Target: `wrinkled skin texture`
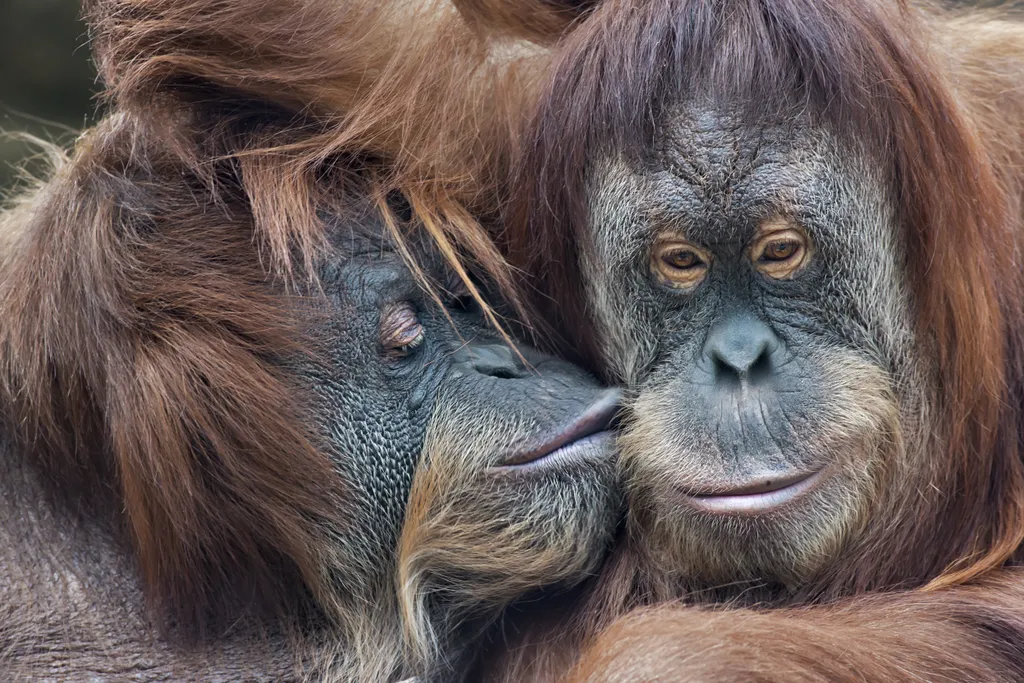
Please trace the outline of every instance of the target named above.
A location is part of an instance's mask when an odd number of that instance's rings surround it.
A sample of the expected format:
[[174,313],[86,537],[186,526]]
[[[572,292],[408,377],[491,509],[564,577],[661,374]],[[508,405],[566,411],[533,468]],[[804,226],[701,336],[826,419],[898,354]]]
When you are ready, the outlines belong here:
[[[394,626],[392,593],[399,584],[404,633],[420,675],[450,676],[443,657],[454,657],[509,601],[541,585],[572,585],[597,566],[617,524],[620,506],[611,437],[606,431],[616,411],[616,392],[604,389],[577,367],[523,346],[518,355],[487,324],[469,296],[449,300],[446,314],[422,290],[400,257],[378,239],[352,238],[349,226],[338,229],[351,256],[328,265],[319,276],[329,304],[327,322],[315,330],[329,354],[326,374],[311,373],[317,411],[342,477],[351,483],[357,502],[352,528],[339,533],[340,565],[351,568],[338,578],[348,595],[385,605],[384,625]],[[593,414],[596,420],[554,457],[504,466],[523,452],[555,450],[549,444],[581,417]],[[422,326],[422,342],[400,353],[382,351],[381,337],[389,330],[416,328]],[[417,249],[434,281],[453,282],[427,243]],[[443,668],[431,671],[432,660]]]
[[[636,526],[645,529],[659,567],[696,588],[749,579],[798,587],[827,565],[847,536],[856,531],[876,500],[875,482],[884,468],[898,465],[890,454],[904,436],[898,422],[913,427],[920,404],[920,371],[913,357],[912,318],[900,244],[894,241],[894,216],[882,185],[862,155],[842,148],[833,137],[803,122],[750,124],[717,107],[692,105],[666,121],[651,153],[598,164],[593,197],[593,240],[584,250],[589,296],[607,341],[604,351],[611,368],[635,391],[630,423],[621,441]],[[720,493],[810,476],[817,476],[809,491],[763,512],[711,511],[692,503],[692,495]],[[806,266],[781,280],[761,272],[752,248],[760,233],[795,228],[808,238]],[[652,262],[659,242],[678,242],[701,250],[704,274],[693,287],[675,287]]]
[[[115,482],[100,479],[96,497],[85,503],[78,494],[47,482],[30,449],[9,442],[3,452],[0,558],[5,617],[0,627],[0,666],[5,678],[26,680],[132,676],[134,681],[201,677],[213,680],[381,680],[414,675],[448,681],[475,639],[509,601],[541,585],[574,585],[597,566],[618,523],[620,506],[610,428],[619,396],[574,366],[523,346],[520,358],[486,322],[473,300],[440,291],[447,315],[423,289],[385,234],[380,217],[358,199],[342,203],[349,208],[324,221],[332,249],[319,259],[317,290],[288,300],[296,308],[308,349],[283,351],[278,361],[295,383],[324,452],[345,487],[344,522],[323,529],[323,569],[332,593],[316,596],[323,611],[269,619],[255,610],[199,635],[192,624],[168,623],[150,609],[121,522]],[[455,291],[459,282],[425,240],[411,241],[425,274]]]
[[[1024,665],[1019,646],[1024,628],[1018,573],[1024,535],[1024,461],[1021,457],[1022,336],[1020,82],[1024,35],[1018,19],[980,12],[955,19],[913,3],[869,0],[610,0],[595,7],[568,35],[528,130],[508,211],[509,252],[540,284],[535,303],[567,339],[563,352],[577,353],[629,388],[626,423],[620,445],[630,518],[601,574],[572,605],[538,615],[527,606],[497,669],[501,680],[557,680],[587,646],[579,680],[1017,680]],[[591,637],[634,608],[679,600],[692,604],[625,618],[595,641]]]

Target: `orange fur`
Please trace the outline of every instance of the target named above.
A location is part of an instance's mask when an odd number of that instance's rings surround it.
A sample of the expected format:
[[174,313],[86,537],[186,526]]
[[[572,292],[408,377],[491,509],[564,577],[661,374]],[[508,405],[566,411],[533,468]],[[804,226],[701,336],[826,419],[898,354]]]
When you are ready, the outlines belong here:
[[[288,269],[292,241],[307,248],[317,243],[315,221],[303,190],[327,161],[344,154],[379,160],[381,192],[400,189],[418,209],[424,226],[441,245],[461,250],[481,264],[516,301],[511,272],[474,216],[494,215],[497,188],[504,182],[515,145],[521,108],[530,98],[548,53],[522,41],[477,32],[447,0],[418,0],[412,3],[315,0],[289,0],[273,3],[209,3],[168,0],[89,0],[86,15],[92,19],[100,73],[108,85],[109,98],[121,108],[155,116],[163,102],[202,101],[204,88],[215,88],[305,114],[315,122],[307,135],[260,156],[258,163],[277,179],[274,192],[255,192],[257,226],[270,232],[274,261]],[[477,4],[467,0],[459,5],[473,18]],[[218,115],[230,115],[230,102]]]
[[638,611],[618,621],[594,642],[581,662],[566,679],[575,683],[678,680],[693,681],[831,682],[898,681],[907,683],[981,681],[994,683],[1024,678],[1024,665],[1019,656],[1019,635],[1024,632],[1024,582],[1018,574],[1009,574],[956,592],[918,593],[866,596],[834,605],[774,610],[719,610],[666,607]]
[[[573,28],[559,45],[553,70],[529,129],[507,209],[508,249],[515,264],[536,277],[538,294],[532,302],[549,324],[566,336],[561,350],[598,365],[595,328],[588,317],[579,254],[588,225],[586,167],[603,149],[637,149],[645,144],[660,111],[692,88],[745,103],[748,112],[775,112],[790,95],[831,131],[868,148],[881,168],[890,169],[908,254],[919,340],[934,358],[936,395],[927,430],[940,444],[908,481],[895,482],[897,505],[880,517],[793,601],[814,604],[870,591],[923,587],[949,589],[1002,571],[1020,559],[1024,532],[1024,415],[1024,279],[1021,275],[1022,201],[1024,147],[1020,124],[1024,97],[1024,25],[1007,15],[971,12],[952,14],[929,7],[872,0],[706,2],[607,0]],[[503,654],[501,677],[554,677],[558,662],[545,672],[529,664],[584,641],[607,619],[674,593],[645,567],[644,534],[634,528],[589,594],[581,597],[572,614],[521,638],[529,646]],[[635,646],[670,622],[679,647],[657,644],[635,657],[649,656],[657,672],[667,675],[705,616],[684,611],[637,629]],[[800,611],[758,621],[744,612],[725,612],[719,624],[736,618],[736,634],[784,631]],[[1020,674],[1020,657],[1004,659],[1000,638],[973,640],[1008,679]],[[956,595],[937,591],[934,611],[917,610],[920,639],[945,617],[943,601],[956,602]],[[945,493],[929,508],[913,493],[931,486]],[[781,659],[769,659],[750,676],[770,680]],[[892,612],[869,601],[862,612],[885,623]],[[711,648],[734,637],[723,627],[701,641]],[[999,598],[981,591],[972,611],[987,625],[984,602]],[[969,678],[974,665],[968,656],[951,660]],[[948,644],[974,633],[955,629],[942,634]],[[594,647],[606,647],[630,628],[624,625]],[[913,658],[915,639],[892,651]],[[594,649],[592,675],[608,662]],[[628,680],[632,660],[616,648]],[[722,12],[729,12],[728,41],[722,38]],[[782,634],[779,647],[801,643]],[[993,582],[993,592],[1020,579]],[[749,670],[723,668],[741,677]],[[667,652],[665,669],[656,660]]]
[[[316,289],[312,267],[326,243],[317,211],[332,206],[353,187],[383,200],[394,191],[406,195],[417,219],[478,297],[467,270],[478,265],[514,303],[518,287],[490,235],[498,188],[508,175],[522,103],[529,101],[545,52],[528,44],[475,31],[453,5],[437,0],[397,3],[290,0],[274,3],[161,0],[87,0],[85,7],[110,114],[83,138],[50,180],[0,217],[4,253],[0,265],[0,313],[8,323],[0,331],[0,409],[26,454],[44,468],[60,491],[89,491],[121,508],[153,600],[184,620],[195,621],[249,607],[301,613],[310,593],[324,606],[332,596],[326,571],[332,551],[323,531],[345,525],[345,491],[304,420],[303,401],[281,364],[315,356],[286,295]],[[401,222],[387,215],[399,240]]]

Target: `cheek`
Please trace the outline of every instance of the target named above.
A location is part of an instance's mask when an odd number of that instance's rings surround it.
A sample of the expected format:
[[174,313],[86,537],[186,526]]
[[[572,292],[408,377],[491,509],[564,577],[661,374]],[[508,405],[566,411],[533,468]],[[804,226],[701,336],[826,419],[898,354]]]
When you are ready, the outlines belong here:
[[888,373],[852,353],[837,349],[817,351],[791,365],[775,386],[725,396],[688,376],[686,369],[671,373],[662,369],[640,390],[630,410],[628,422],[620,439],[621,461],[628,472],[649,473],[651,479],[681,482],[698,477],[702,471],[755,470],[759,467],[788,464],[826,467],[833,463],[867,463],[878,458],[888,445],[899,439],[899,411]]
[[317,427],[341,477],[349,483],[354,513],[353,526],[345,532],[348,543],[382,567],[381,559],[392,558],[397,543],[406,503],[425,438],[430,407],[427,399],[418,410],[410,406],[410,398],[419,387],[414,378],[393,378],[384,372],[377,356],[366,354],[336,359],[332,367],[312,373],[310,382],[316,413]]
[[[756,566],[766,573],[788,576],[815,563],[807,559],[835,547],[864,515],[889,464],[903,452],[898,408],[888,374],[849,351],[825,350],[813,353],[801,366],[799,376],[816,378],[800,392],[745,397],[751,404],[715,405],[696,397],[700,389],[676,378],[641,389],[620,440],[621,463],[632,509],[640,511],[637,524],[649,524],[648,541],[669,548],[687,548],[693,557],[746,558],[746,567]],[[780,466],[821,472],[820,485],[780,510],[739,516],[698,511],[685,503],[688,492],[700,490],[709,482],[734,481],[752,473],[776,472]],[[763,417],[776,410],[785,415],[785,429],[777,429],[774,438],[765,439],[759,430],[771,431]],[[693,560],[671,554],[673,564],[687,564]],[[716,572],[727,579],[732,571],[727,567]],[[744,422],[743,415],[755,415],[754,421]],[[787,401],[798,407],[786,410]]]
[[366,539],[377,538],[388,554],[394,548],[424,437],[425,421],[412,416],[404,404],[384,407],[379,404],[354,402],[344,405],[334,405],[324,429],[337,469],[351,485],[360,519],[358,534],[366,534]]
[[575,583],[592,571],[610,540],[620,512],[621,496],[614,464],[610,459],[526,478],[496,476],[486,470],[494,463],[496,446],[527,439],[536,429],[535,421],[512,413],[449,397],[441,398],[428,432],[423,461],[415,476],[399,547],[399,574],[400,600],[415,641],[429,632],[433,606],[424,602],[424,596],[444,594],[447,608],[458,612],[459,619],[483,615],[540,586]]
[[607,375],[627,385],[634,385],[654,361],[658,349],[662,315],[660,310],[650,304],[650,292],[645,283],[630,283],[631,273],[606,276],[591,282],[588,291],[588,302],[593,318]]
[[664,316],[661,301],[653,289],[646,257],[646,248],[642,242],[632,242],[627,237],[641,231],[629,229],[617,232],[606,228],[582,248],[582,274],[589,312],[594,324],[606,375],[628,385],[634,384],[654,360]]

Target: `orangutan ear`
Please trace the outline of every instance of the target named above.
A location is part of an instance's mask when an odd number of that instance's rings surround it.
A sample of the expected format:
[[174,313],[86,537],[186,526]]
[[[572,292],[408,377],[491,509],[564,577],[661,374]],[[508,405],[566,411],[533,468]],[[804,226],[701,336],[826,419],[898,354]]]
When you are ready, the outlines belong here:
[[468,23],[491,32],[525,39],[542,44],[552,42],[564,34],[574,22],[594,8],[599,0],[452,0]]

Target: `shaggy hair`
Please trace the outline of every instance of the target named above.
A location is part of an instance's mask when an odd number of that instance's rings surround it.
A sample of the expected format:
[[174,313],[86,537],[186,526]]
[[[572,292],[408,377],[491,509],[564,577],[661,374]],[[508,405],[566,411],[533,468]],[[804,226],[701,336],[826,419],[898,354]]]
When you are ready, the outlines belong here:
[[[720,101],[737,103],[739,120],[773,120],[794,107],[849,148],[865,150],[895,198],[921,354],[929,359],[934,398],[921,425],[904,425],[906,434],[926,434],[929,443],[907,443],[907,452],[922,453],[905,481],[881,481],[895,492],[894,504],[793,601],[817,603],[878,589],[952,587],[995,575],[1021,559],[1024,536],[1024,278],[1021,267],[1021,236],[1024,225],[1024,142],[1021,125],[1024,102],[1024,24],[988,12],[950,13],[918,4],[880,0],[663,0],[606,0],[559,41],[552,70],[526,134],[506,207],[506,248],[513,263],[536,278],[531,302],[541,319],[562,335],[561,351],[600,368],[600,330],[587,303],[584,249],[590,230],[589,184],[595,163],[611,151],[649,148],[659,123],[690,95],[713,93]],[[559,618],[519,637],[524,647],[503,654],[503,680],[520,680],[564,667],[577,643],[629,608],[673,593],[646,570],[643,538],[633,529],[606,566],[593,592]],[[784,634],[803,612],[780,612],[777,620],[757,621],[745,611],[729,610],[705,640],[672,623],[708,624],[705,613],[668,610],[637,620],[650,626],[653,662],[663,655],[685,673],[686,654],[741,638],[760,639],[770,630]],[[1022,607],[992,613],[990,594],[935,592],[933,611],[894,605],[890,613],[863,602],[865,611],[895,628],[910,611],[938,622],[971,611],[973,622],[1020,639]],[[649,672],[630,668],[629,642],[644,648],[645,626],[609,659],[600,651],[632,628],[627,621],[589,650],[594,666],[582,668],[585,680],[626,680]],[[1020,671],[1019,651],[1008,661],[1003,634],[971,642],[988,650],[997,672],[1010,661]],[[782,637],[762,647],[781,646],[777,657],[759,669],[770,680],[788,652]],[[914,492],[935,486],[942,492],[934,506],[921,505]],[[670,627],[680,648],[658,648],[654,641]],[[843,628],[843,611],[821,620]],[[624,668],[597,673],[614,660]],[[967,678],[975,670],[961,657]],[[1016,601],[1017,590],[999,594]],[[930,637],[924,624],[917,640]]]
[[[867,149],[890,174],[888,181],[895,187],[914,291],[918,337],[934,347],[939,395],[933,418],[946,452],[932,464],[956,494],[942,518],[920,519],[871,542],[874,549],[849,564],[833,581],[847,587],[890,585],[908,580],[946,585],[965,581],[1013,558],[1024,538],[1024,460],[1021,456],[1021,398],[1024,393],[1024,315],[1018,242],[1022,226],[1019,111],[1024,98],[1018,78],[1024,42],[1019,25],[977,18],[947,18],[899,3],[873,1],[741,0],[727,2],[607,0],[565,38],[529,132],[509,210],[508,239],[513,261],[539,279],[537,305],[568,339],[567,350],[578,349],[594,364],[598,356],[582,290],[578,240],[589,230],[585,168],[606,149],[633,149],[647,144],[663,112],[690,92],[710,92],[769,117],[799,103],[814,121]],[[919,473],[922,481],[933,480],[931,466]],[[945,57],[946,44],[961,46]],[[934,538],[947,540],[936,550]],[[728,30],[721,21],[728,10]]]
[[[60,162],[52,178],[0,215],[0,317],[0,409],[20,448],[44,471],[58,492],[82,491],[83,503],[116,500],[154,602],[186,625],[241,605],[288,613],[310,600],[329,606],[329,531],[346,525],[345,492],[304,417],[304,399],[281,368],[282,359],[316,355],[286,294],[316,291],[314,265],[327,244],[318,214],[355,186],[375,198],[403,250],[402,225],[421,225],[478,299],[470,269],[482,272],[515,304],[518,293],[510,269],[490,238],[499,187],[510,171],[520,110],[532,94],[547,52],[511,34],[474,29],[453,6],[439,0],[399,3],[286,0],[279,2],[208,2],[201,0],[86,0],[85,10],[110,114],[79,140],[72,158]],[[569,10],[552,3],[544,23],[547,31],[566,26]],[[393,215],[386,200],[398,193],[407,198],[414,220]],[[488,16],[484,4],[462,3],[469,16]]]

